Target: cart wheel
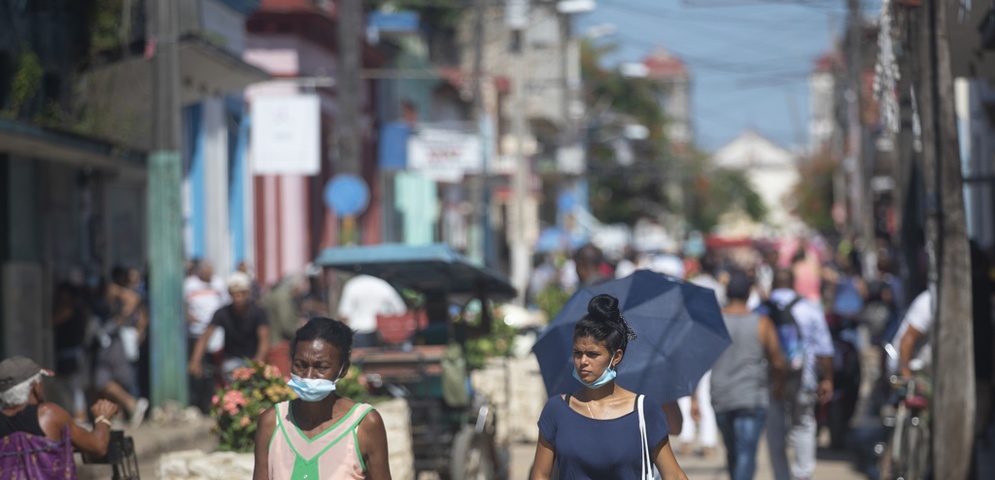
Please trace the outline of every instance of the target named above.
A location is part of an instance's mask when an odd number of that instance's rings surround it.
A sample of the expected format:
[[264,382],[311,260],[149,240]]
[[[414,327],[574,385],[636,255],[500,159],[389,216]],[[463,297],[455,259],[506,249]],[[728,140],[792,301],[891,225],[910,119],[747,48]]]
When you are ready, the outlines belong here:
[[450,468],[451,480],[491,480],[495,478],[495,470],[493,462],[489,456],[487,440],[483,434],[478,434],[472,426],[466,425],[455,436],[453,442],[451,463]]

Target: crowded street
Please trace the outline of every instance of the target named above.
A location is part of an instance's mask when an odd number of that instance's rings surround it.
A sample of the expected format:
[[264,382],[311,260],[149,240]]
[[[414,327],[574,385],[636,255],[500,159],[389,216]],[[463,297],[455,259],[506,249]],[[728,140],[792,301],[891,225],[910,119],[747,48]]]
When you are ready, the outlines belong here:
[[980,480],[995,477],[995,140],[995,2],[909,0],[0,0],[0,480],[91,479],[645,480],[728,479]]

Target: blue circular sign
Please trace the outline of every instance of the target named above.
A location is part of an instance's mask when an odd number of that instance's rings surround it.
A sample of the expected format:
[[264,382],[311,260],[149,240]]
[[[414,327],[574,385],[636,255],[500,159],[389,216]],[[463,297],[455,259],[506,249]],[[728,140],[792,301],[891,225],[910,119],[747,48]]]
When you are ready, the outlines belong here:
[[560,193],[557,198],[557,204],[559,212],[567,213],[571,212],[576,204],[576,198],[572,191],[565,190]]
[[369,189],[365,182],[357,176],[350,174],[340,174],[332,178],[326,185],[323,192],[326,205],[330,208],[339,216],[353,216],[362,213],[368,205],[370,194]]

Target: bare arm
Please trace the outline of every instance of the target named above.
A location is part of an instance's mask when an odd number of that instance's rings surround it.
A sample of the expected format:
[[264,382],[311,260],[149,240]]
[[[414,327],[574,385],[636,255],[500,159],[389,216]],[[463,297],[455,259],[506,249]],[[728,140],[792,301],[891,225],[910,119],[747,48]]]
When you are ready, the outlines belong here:
[[923,333],[910,325],[906,330],[899,343],[899,369],[903,377],[909,378],[913,375],[909,364],[914,354],[916,345],[922,340]]
[[678,435],[681,433],[683,424],[683,416],[676,401],[672,401],[664,404],[662,406],[667,423],[670,429],[670,435]]
[[687,480],[688,478],[679,465],[673,453],[669,438],[664,437],[662,441],[658,444],[654,450],[654,463],[659,471],[663,479],[668,480]]
[[835,357],[829,356],[818,356],[816,359],[819,365],[823,375],[823,379],[819,383],[817,390],[818,401],[822,404],[826,404],[832,399],[834,388],[833,382],[834,368],[833,361]]
[[67,294],[61,294],[57,299],[56,307],[53,312],[53,321],[52,319],[53,326],[59,326],[63,324],[67,321],[72,318],[73,311],[73,307],[71,299],[69,299]]
[[[70,441],[75,448],[85,453],[99,457],[106,456],[110,433],[110,426],[105,422],[96,422],[93,431],[89,431],[79,426],[71,417],[67,411],[57,405],[45,402],[39,405],[38,415],[40,424],[47,437],[51,439],[60,439],[65,425],[69,425]],[[91,408],[91,412],[98,417],[103,417],[108,419],[118,412],[117,405],[107,400],[100,399]]]
[[381,415],[375,410],[371,410],[364,418],[360,424],[358,432],[360,448],[366,467],[366,479],[371,480],[391,480],[389,464],[388,446],[385,427]]
[[531,480],[547,480],[551,478],[554,459],[555,459],[555,451],[551,443],[540,434],[536,449],[531,475]]
[[149,315],[147,305],[143,303],[138,308],[136,325],[135,326],[138,332],[139,338],[139,343],[144,342],[147,335],[149,320]]
[[265,361],[270,344],[270,330],[268,325],[259,325],[256,330],[257,334],[258,344],[256,353],[253,359],[256,363],[261,363]]
[[855,287],[862,300],[867,300],[869,295],[867,283],[861,278],[857,277],[855,280]]
[[766,316],[761,316],[758,326],[758,335],[767,357],[771,382],[771,387],[775,398],[782,399],[784,395],[784,379],[786,371],[786,366],[780,346],[776,331],[772,320]]
[[196,377],[201,375],[201,364],[208,340],[214,332],[215,328],[214,324],[212,323],[207,328],[203,334],[198,339],[194,346],[188,365],[188,369],[189,373]]
[[269,480],[268,458],[270,441],[274,432],[276,424],[276,412],[275,408],[269,408],[260,415],[255,436],[253,480]]

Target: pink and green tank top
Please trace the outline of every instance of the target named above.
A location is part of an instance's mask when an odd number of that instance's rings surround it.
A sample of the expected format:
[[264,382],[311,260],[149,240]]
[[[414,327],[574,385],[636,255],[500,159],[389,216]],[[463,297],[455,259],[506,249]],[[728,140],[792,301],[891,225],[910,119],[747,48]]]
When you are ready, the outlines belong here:
[[346,415],[333,425],[313,438],[307,437],[292,420],[289,401],[276,404],[277,425],[269,446],[269,476],[270,480],[295,479],[319,480],[363,479],[365,467],[359,447],[357,431],[361,420],[374,408],[369,404],[357,403]]

